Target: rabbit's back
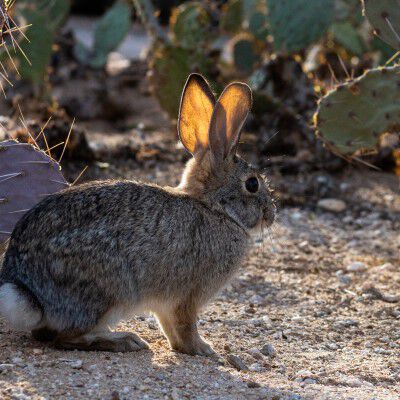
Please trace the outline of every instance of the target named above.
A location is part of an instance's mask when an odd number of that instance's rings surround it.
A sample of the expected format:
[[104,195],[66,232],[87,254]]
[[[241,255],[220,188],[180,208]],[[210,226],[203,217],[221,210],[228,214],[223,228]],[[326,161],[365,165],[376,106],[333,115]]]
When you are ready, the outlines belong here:
[[[76,320],[82,315],[99,315],[114,305],[126,302],[169,301],[197,290],[207,300],[210,291],[216,291],[235,270],[245,252],[248,237],[239,226],[221,214],[215,213],[199,202],[183,195],[154,186],[127,181],[94,182],[70,189],[47,198],[24,216],[13,232],[0,277],[3,282],[15,282],[28,288],[44,308],[57,308],[57,314],[71,314],[71,319]],[[79,321],[81,327],[85,321]]]

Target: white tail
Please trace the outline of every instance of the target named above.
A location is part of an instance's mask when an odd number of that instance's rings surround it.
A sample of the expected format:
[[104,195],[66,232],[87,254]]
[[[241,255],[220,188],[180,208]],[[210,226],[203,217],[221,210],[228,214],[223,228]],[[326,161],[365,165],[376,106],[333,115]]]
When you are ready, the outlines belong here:
[[42,311],[32,303],[25,293],[19,289],[17,285],[10,283],[4,283],[0,288],[0,315],[6,319],[14,330],[29,331],[37,327],[42,318]]

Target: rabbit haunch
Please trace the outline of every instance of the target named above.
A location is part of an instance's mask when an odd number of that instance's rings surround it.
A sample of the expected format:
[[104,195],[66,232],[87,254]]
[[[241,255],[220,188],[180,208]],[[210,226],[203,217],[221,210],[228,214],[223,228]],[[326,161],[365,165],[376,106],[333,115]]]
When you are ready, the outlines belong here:
[[[0,276],[0,313],[16,327],[32,330],[35,339],[53,340],[57,346],[67,349],[129,351],[147,348],[147,344],[133,333],[112,332],[109,327],[132,313],[148,310],[155,314],[172,348],[188,354],[210,355],[214,351],[198,334],[196,324],[198,312],[229,280],[238,269],[249,248],[250,230],[262,223],[271,224],[274,217],[274,207],[267,185],[257,172],[236,154],[240,131],[251,106],[251,91],[245,84],[236,83],[228,86],[217,102],[203,77],[191,75],[183,92],[179,122],[179,132],[182,143],[194,155],[184,171],[181,183],[176,189],[132,181],[112,181],[94,182],[70,188],[46,198],[24,215],[13,231]],[[250,178],[252,190],[247,190]]]

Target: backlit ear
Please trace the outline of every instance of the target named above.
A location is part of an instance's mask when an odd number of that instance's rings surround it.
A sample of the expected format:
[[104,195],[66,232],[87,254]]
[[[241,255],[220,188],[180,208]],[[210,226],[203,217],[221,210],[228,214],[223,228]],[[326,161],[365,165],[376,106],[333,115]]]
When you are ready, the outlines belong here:
[[241,130],[245,122],[252,105],[252,94],[249,86],[243,83],[233,83],[226,87],[215,106],[210,125],[209,138],[211,151],[215,161],[220,162],[229,156],[235,154],[239,140]]
[[185,148],[191,153],[194,154],[202,150],[206,150],[209,145],[209,127],[215,103],[215,98],[206,80],[200,74],[191,74],[186,82],[181,99],[178,123],[178,130],[180,139]]

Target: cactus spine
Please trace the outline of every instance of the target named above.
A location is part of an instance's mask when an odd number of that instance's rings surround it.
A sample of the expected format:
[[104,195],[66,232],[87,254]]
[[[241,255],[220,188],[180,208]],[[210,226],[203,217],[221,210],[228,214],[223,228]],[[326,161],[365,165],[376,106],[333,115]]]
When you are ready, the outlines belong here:
[[400,50],[400,0],[363,0],[363,11],[368,20],[373,27],[376,35],[397,50]]

